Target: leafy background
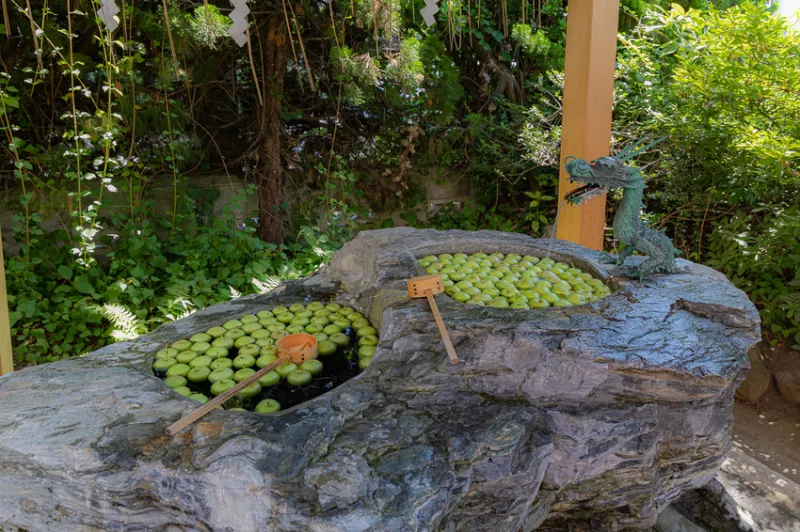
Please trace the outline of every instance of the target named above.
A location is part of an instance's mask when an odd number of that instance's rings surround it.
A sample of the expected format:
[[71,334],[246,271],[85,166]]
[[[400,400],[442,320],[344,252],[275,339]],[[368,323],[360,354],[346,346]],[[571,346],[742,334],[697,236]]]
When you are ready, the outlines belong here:
[[[33,364],[83,354],[109,342],[130,338],[208,305],[258,291],[316,270],[361,229],[390,226],[397,217],[418,227],[506,230],[542,236],[555,220],[567,3],[561,0],[441,0],[436,25],[426,28],[419,15],[422,0],[251,1],[250,47],[238,48],[227,35],[229,4],[223,1],[118,0],[120,27],[110,35],[95,14],[99,4],[89,0],[8,2],[9,20],[0,24],[0,181],[9,192],[4,209],[12,214],[19,253],[6,256],[15,357],[18,364]],[[772,343],[800,344],[800,218],[798,160],[800,141],[800,37],[773,9],[758,1],[621,1],[612,149],[616,151],[642,137],[668,137],[636,161],[647,178],[646,203],[650,224],[665,228],[687,257],[723,271],[757,303]],[[425,181],[469,180],[474,201],[429,212],[423,206]],[[218,191],[203,184],[207,175],[233,175],[250,183],[222,212],[213,210]],[[240,216],[249,197],[259,204],[256,220]],[[170,183],[169,196],[155,184]]]

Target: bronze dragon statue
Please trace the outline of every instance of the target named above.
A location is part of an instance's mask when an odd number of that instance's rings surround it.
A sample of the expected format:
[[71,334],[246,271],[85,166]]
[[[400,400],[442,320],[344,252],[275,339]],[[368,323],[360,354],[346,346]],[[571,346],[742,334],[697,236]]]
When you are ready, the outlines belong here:
[[605,260],[621,268],[625,261],[635,250],[648,257],[640,265],[622,269],[625,276],[641,279],[654,273],[674,273],[679,271],[674,255],[680,253],[672,244],[671,240],[662,231],[654,230],[641,220],[643,191],[646,187],[642,176],[638,169],[624,165],[624,163],[654,143],[637,150],[640,141],[625,149],[616,157],[608,156],[589,161],[570,156],[565,159],[565,168],[571,181],[583,185],[566,195],[565,201],[577,205],[605,191],[619,188],[623,188],[623,198],[616,212],[613,223],[614,237],[625,246],[621,253],[616,257],[607,253],[603,254]]

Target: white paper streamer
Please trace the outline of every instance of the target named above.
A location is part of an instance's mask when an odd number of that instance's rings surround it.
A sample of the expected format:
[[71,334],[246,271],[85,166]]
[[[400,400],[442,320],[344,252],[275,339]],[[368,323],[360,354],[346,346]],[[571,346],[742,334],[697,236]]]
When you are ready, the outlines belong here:
[[98,9],[97,13],[106,25],[109,31],[113,31],[118,27],[118,23],[114,16],[121,10],[116,5],[114,0],[101,0],[101,9]]
[[241,47],[247,43],[247,38],[245,32],[248,26],[246,18],[250,11],[247,5],[247,0],[230,0],[230,1],[234,8],[229,15],[232,22],[232,24],[227,31],[237,44]]
[[440,10],[437,4],[437,0],[425,0],[425,7],[419,11],[428,26],[432,26],[435,22],[435,14]]

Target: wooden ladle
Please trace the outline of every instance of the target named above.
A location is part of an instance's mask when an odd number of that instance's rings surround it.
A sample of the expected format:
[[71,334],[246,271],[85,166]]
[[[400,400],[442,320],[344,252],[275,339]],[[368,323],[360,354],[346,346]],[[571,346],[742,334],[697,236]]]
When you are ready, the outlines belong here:
[[459,360],[441,316],[433,295],[444,292],[444,288],[442,276],[438,274],[410,278],[407,282],[408,291],[410,298],[421,298],[426,297],[429,303],[448,355],[452,364],[458,364]]
[[304,333],[297,333],[286,336],[277,342],[279,355],[277,359],[227,390],[180,419],[167,428],[166,432],[169,436],[173,436],[204,416],[248,386],[262,377],[280,365],[289,362],[299,365],[307,360],[316,359],[318,355],[317,338],[312,335]]

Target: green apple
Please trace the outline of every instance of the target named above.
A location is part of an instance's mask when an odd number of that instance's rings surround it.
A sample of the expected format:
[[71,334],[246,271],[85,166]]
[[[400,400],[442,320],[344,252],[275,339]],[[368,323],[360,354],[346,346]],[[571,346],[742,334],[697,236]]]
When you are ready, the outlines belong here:
[[187,397],[187,398],[199,403],[202,404],[207,403],[208,399],[204,394],[198,393],[192,393],[192,394]]
[[234,373],[232,378],[238,383],[244,380],[254,374],[256,371],[251,368],[242,368]]
[[274,316],[274,315],[271,311],[267,310],[262,310],[258,312],[257,311],[256,315],[259,319],[270,318]]
[[283,379],[292,372],[298,369],[296,364],[290,362],[287,362],[276,367],[275,370]]
[[178,353],[177,349],[169,348],[159,350],[155,355],[155,358],[174,358]]
[[329,318],[325,316],[316,316],[311,319],[311,323],[319,326],[323,327],[329,324],[330,322]]
[[268,387],[273,386],[279,383],[281,378],[279,374],[274,371],[270,371],[260,378],[257,382],[264,388]]
[[517,289],[512,286],[512,287],[502,290],[501,291],[501,295],[506,298],[507,298],[515,297],[519,293]]
[[534,283],[531,282],[523,278],[516,283],[516,288],[521,291],[525,291],[532,290],[534,287]]
[[189,387],[184,385],[173,389],[176,392],[185,397],[188,397],[193,393]]
[[163,381],[166,386],[172,389],[182,386],[186,385],[187,379],[183,376],[176,375],[168,377]]
[[359,346],[376,346],[379,340],[377,336],[373,335],[368,335],[359,338],[358,343]]
[[243,324],[241,321],[237,320],[228,320],[230,321],[226,321],[223,325],[223,329],[224,328],[228,330],[240,328]]
[[222,379],[212,384],[210,391],[215,396],[219,395],[236,385],[235,381],[231,379]]
[[234,371],[230,368],[220,368],[212,371],[208,377],[208,381],[212,383],[212,384],[221,380],[228,379],[232,378]]
[[249,336],[243,336],[236,339],[234,343],[234,347],[238,349],[246,346],[250,344],[254,344],[256,341],[255,339]]
[[239,328],[232,328],[234,329],[230,329],[225,333],[225,337],[235,340],[244,336],[247,336],[245,332]]
[[211,346],[208,342],[197,342],[199,343],[194,343],[190,349],[195,352],[201,354],[206,352]]
[[255,363],[255,358],[251,355],[243,355],[239,354],[233,361],[233,367],[239,369],[252,367]]
[[276,315],[275,319],[280,323],[286,324],[287,325],[294,319],[294,315],[290,313],[287,313],[289,312],[278,315]]
[[208,367],[194,367],[187,373],[186,377],[190,382],[196,383],[205,382],[209,376],[213,371]]
[[257,413],[272,413],[280,411],[281,407],[277,401],[273,399],[264,399],[256,405],[254,411]]
[[325,356],[330,355],[336,352],[337,348],[337,344],[329,340],[318,341],[318,352],[320,356]]
[[215,339],[212,343],[212,347],[220,347],[226,349],[226,350],[232,348],[234,345],[235,340],[233,338],[225,337]]
[[193,343],[209,343],[212,339],[211,335],[204,333],[198,333],[193,335],[188,339]]
[[286,377],[288,383],[292,386],[304,386],[311,382],[312,378],[312,374],[304,370],[298,369],[289,373]]
[[373,357],[371,356],[367,356],[359,359],[359,363],[358,365],[360,370],[365,370],[371,364]]
[[500,280],[495,283],[495,287],[500,290],[513,289],[515,288],[514,284],[508,281],[504,280]]
[[567,297],[567,301],[568,301],[574,305],[577,305],[584,304],[586,301],[585,297],[580,293],[572,293]]
[[262,348],[254,344],[250,344],[239,349],[237,358],[243,356],[247,356],[256,357],[261,352]]
[[457,292],[452,295],[453,299],[456,299],[457,301],[464,302],[468,301],[471,299],[471,295],[466,293],[467,292]]
[[184,351],[177,354],[175,358],[177,362],[183,364],[187,364],[195,358],[201,355],[197,352],[191,351]]
[[548,291],[549,292],[543,293],[540,292],[541,299],[551,304],[551,305],[560,300],[558,296],[557,295],[553,293]]
[[209,366],[212,372],[218,369],[231,368],[233,361],[228,358],[220,358],[213,361]]
[[185,377],[191,369],[189,365],[181,363],[176,364],[172,365],[166,370],[166,377],[178,376]]
[[306,371],[312,375],[317,375],[321,373],[323,369],[323,365],[321,361],[314,359],[305,361],[301,364],[300,369]]
[[195,367],[209,367],[212,362],[213,362],[213,358],[209,356],[199,356],[190,361],[189,365],[194,368]]
[[340,332],[330,335],[329,339],[334,343],[340,346],[347,346],[350,340],[348,336]]
[[359,357],[370,356],[374,356],[376,350],[376,346],[361,346],[358,351],[358,355]]
[[336,333],[340,333],[342,331],[342,327],[339,326],[335,324],[330,324],[325,327],[322,332],[330,336]]
[[272,363],[279,358],[274,354],[264,354],[259,357],[256,361],[256,365],[260,368],[262,368]]
[[236,396],[240,398],[249,398],[254,397],[260,393],[262,389],[262,385],[257,381],[250,384],[238,392]]

